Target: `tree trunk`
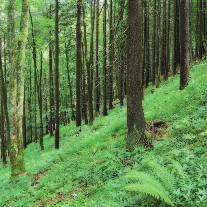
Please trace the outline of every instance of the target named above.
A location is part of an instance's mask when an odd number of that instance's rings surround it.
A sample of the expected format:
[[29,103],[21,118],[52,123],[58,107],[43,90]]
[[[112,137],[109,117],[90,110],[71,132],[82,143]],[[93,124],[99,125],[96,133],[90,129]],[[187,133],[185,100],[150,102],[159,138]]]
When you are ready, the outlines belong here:
[[95,91],[95,105],[96,113],[99,114],[100,110],[100,85],[99,80],[100,82],[99,73],[99,14],[100,16],[99,11],[99,0],[96,0],[96,74]]
[[[24,85],[23,81],[23,77],[25,57],[25,53],[26,45],[28,34],[28,29],[29,9],[28,0],[22,0],[22,14],[21,19],[20,30],[18,38],[17,58],[15,64],[12,65],[17,67],[12,67],[11,74],[10,72],[11,93],[12,91],[11,100],[11,107],[12,109],[11,114],[13,126],[12,128],[11,137],[10,159],[11,165],[11,174],[12,176],[16,176],[20,175],[25,172],[24,161],[23,145],[22,140],[22,123],[23,105]],[[9,25],[10,23],[14,24],[14,22],[8,22]],[[17,70],[17,76],[12,75],[14,74],[15,75]]]
[[127,82],[127,114],[128,136],[126,146],[129,151],[133,150],[136,144],[142,144],[146,146],[147,142],[145,135],[145,121],[143,109],[142,104],[142,96],[143,92],[142,81],[142,42],[142,0],[128,0],[128,59],[128,69],[127,73],[128,77]]
[[81,41],[82,37],[81,32],[81,14],[82,8],[81,10],[82,4],[82,0],[77,0],[77,17],[76,34],[76,42],[77,46],[76,51],[77,49],[76,60],[76,126],[79,127],[81,126],[81,78],[82,62],[81,45]]
[[188,0],[181,0],[180,10],[181,28],[181,56],[180,58],[181,62],[180,81],[180,89],[182,90],[188,85],[189,71],[189,4]]
[[107,114],[107,53],[106,49],[107,45],[106,32],[107,34],[106,28],[107,12],[107,0],[104,1],[103,19],[103,115],[106,116]]
[[59,111],[60,103],[59,96],[60,98],[59,83],[59,0],[55,0],[55,125],[55,148],[58,149],[59,149],[60,135],[59,128],[60,123]]

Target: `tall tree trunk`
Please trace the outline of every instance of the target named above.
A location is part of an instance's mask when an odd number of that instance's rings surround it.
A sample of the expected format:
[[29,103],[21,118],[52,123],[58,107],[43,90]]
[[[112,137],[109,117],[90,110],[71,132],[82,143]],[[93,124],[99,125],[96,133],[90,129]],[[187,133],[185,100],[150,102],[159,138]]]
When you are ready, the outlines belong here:
[[162,57],[161,62],[161,69],[162,75],[163,75],[165,80],[169,79],[168,78],[168,74],[167,61],[167,11],[166,13],[167,8],[167,4],[166,0],[163,0],[163,26],[162,43],[162,54],[161,59]]
[[[53,74],[53,62],[52,45],[51,40],[50,38],[49,49],[49,77],[50,75],[49,80],[50,90],[49,88],[50,94],[50,119],[49,123],[50,121],[50,126],[49,128],[50,132],[50,136],[53,136],[53,132],[54,126],[53,127],[54,119],[54,83],[53,79],[54,81]],[[50,35],[51,37],[51,34]]]
[[88,99],[89,117],[89,122],[91,125],[94,119],[93,110],[93,82],[94,64],[94,32],[94,28],[95,10],[95,0],[92,0],[91,3],[91,29],[90,46],[90,56],[88,62],[87,60],[88,74]]
[[110,0],[110,10],[109,15],[110,13],[109,24],[110,37],[109,40],[109,74],[108,72],[109,76],[108,79],[109,77],[109,109],[112,109],[113,107],[113,72],[114,66],[113,68],[114,62],[114,31],[113,14],[113,0]]
[[[23,107],[23,103],[24,85],[23,76],[25,57],[26,41],[27,43],[28,31],[29,9],[28,0],[22,0],[22,13],[20,26],[20,30],[18,38],[17,58],[15,63],[16,67],[12,67],[10,75],[11,91],[12,92],[11,99],[11,107],[12,109],[11,114],[13,126],[12,128],[11,137],[10,159],[11,165],[11,175],[16,176],[20,175],[25,172],[24,161],[23,145],[22,140],[22,121]],[[10,23],[14,24],[14,22],[7,22]],[[18,74],[15,76],[12,74]]]
[[180,14],[179,10],[180,6],[180,0],[175,0],[174,3],[174,59],[173,74],[175,75],[177,72],[180,65],[180,25],[179,27],[180,23]]
[[95,86],[95,105],[96,113],[99,114],[100,110],[100,85],[99,80],[100,82],[99,73],[99,14],[100,16],[99,11],[99,0],[96,0],[96,77],[95,81],[96,79]]
[[5,90],[4,92],[5,87],[5,83],[3,71],[2,56],[2,40],[0,36],[0,128],[1,146],[1,156],[4,164],[6,164],[7,163],[6,158],[6,145],[5,128],[5,111],[4,107],[5,103]]
[[24,93],[23,104],[23,108],[22,123],[22,128],[23,142],[23,147],[26,148],[27,148],[27,139],[26,124],[26,102],[25,98],[26,94],[25,91],[26,87],[24,85]]
[[69,53],[68,51],[67,44],[65,44],[65,48],[66,62],[67,76],[68,86],[69,94],[70,102],[71,114],[71,118],[73,122],[75,119],[74,105],[73,100],[73,93],[72,82],[70,73],[69,62],[69,56],[68,52]]
[[81,14],[82,8],[81,10],[82,4],[82,0],[77,0],[77,17],[76,34],[76,42],[77,46],[76,51],[77,49],[76,60],[76,126],[79,127],[81,126],[81,79],[82,61],[81,44],[82,35],[81,34]]
[[39,137],[40,135],[39,139],[40,145],[41,150],[44,150],[43,135],[43,117],[42,112],[43,114],[42,110],[43,112],[42,95],[42,75],[43,71],[42,73],[43,67],[43,55],[41,50],[40,64],[40,68],[39,83],[39,90],[38,95],[39,93],[38,97],[39,107],[40,123],[40,133]]
[[153,44],[152,42],[153,46],[152,45],[153,49],[153,61],[152,65],[153,63],[152,68],[152,82],[154,86],[156,82],[156,52],[158,52],[156,47],[157,35],[157,30],[156,32],[157,26],[157,0],[153,0],[153,35],[152,33],[153,37]]
[[180,81],[180,89],[182,90],[188,85],[189,71],[189,4],[188,0],[181,0],[180,10],[181,28],[181,56],[180,58],[181,62]]
[[39,141],[38,140],[37,133],[37,60],[36,43],[35,34],[34,29],[33,18],[30,10],[29,10],[31,26],[32,34],[32,52],[33,56],[34,72],[34,134],[35,142]]
[[106,49],[107,45],[106,33],[107,33],[106,29],[107,13],[107,0],[104,1],[103,19],[103,115],[106,116],[107,114],[107,53]]
[[129,28],[128,35],[128,69],[127,73],[128,77],[127,86],[127,114],[128,136],[126,146],[128,150],[132,151],[137,143],[142,144],[146,146],[147,142],[145,135],[145,121],[143,109],[142,104],[142,96],[143,92],[142,81],[142,43],[141,45],[142,39],[142,0],[128,0],[128,30]]
[[55,0],[55,125],[56,123],[55,130],[55,148],[58,149],[59,149],[60,141],[60,134],[59,130],[60,120],[59,114],[60,100],[59,81],[59,0]]

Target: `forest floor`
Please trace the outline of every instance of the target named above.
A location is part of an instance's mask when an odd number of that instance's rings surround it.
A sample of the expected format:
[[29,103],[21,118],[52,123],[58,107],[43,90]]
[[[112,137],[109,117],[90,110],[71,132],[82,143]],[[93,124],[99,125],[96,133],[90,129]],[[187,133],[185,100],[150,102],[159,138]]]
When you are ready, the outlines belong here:
[[9,166],[3,167],[0,163],[0,206],[19,207],[67,206],[74,207],[122,207],[144,206],[144,204],[152,204],[150,206],[165,206],[151,197],[143,195],[139,193],[131,193],[126,191],[126,181],[122,178],[132,169],[146,171],[150,171],[146,166],[146,162],[152,161],[160,165],[152,164],[159,174],[164,167],[174,179],[175,184],[170,196],[175,206],[195,207],[207,206],[207,109],[207,62],[203,62],[192,67],[190,85],[183,91],[179,91],[179,77],[170,77],[168,81],[162,83],[159,89],[149,87],[145,92],[144,108],[149,130],[146,133],[153,141],[154,148],[150,150],[145,150],[141,147],[137,147],[133,154],[125,152],[125,140],[127,131],[126,122],[126,107],[117,107],[110,111],[109,116],[105,117],[101,116],[97,118],[92,126],[83,126],[82,131],[78,134],[74,123],[61,128],[61,146],[60,150],[54,150],[54,138],[47,136],[44,138],[45,146],[45,151],[40,151],[38,144],[31,144],[25,151],[25,158],[27,174],[14,181],[10,179],[10,170]]

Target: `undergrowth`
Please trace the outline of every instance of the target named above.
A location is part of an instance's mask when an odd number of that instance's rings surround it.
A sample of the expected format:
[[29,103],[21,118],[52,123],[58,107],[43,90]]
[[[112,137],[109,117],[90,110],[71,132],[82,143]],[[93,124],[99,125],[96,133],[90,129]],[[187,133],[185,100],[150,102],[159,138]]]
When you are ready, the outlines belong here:
[[117,107],[111,111],[108,117],[98,117],[92,126],[83,126],[79,134],[73,123],[61,129],[61,147],[58,151],[54,149],[54,137],[45,136],[45,151],[41,152],[37,144],[31,144],[25,151],[25,159],[27,174],[15,180],[10,180],[10,171],[9,166],[0,165],[0,206],[17,207],[67,206],[74,207],[104,207],[165,206],[198,207],[207,206],[207,94],[206,90],[207,86],[207,62],[192,67],[190,85],[183,91],[179,91],[179,77],[172,77],[161,85],[159,89],[148,88],[145,93],[144,107],[147,121],[162,120],[168,124],[169,131],[165,139],[154,141],[154,148],[148,152],[139,145],[132,154],[125,151],[126,125],[126,108]]

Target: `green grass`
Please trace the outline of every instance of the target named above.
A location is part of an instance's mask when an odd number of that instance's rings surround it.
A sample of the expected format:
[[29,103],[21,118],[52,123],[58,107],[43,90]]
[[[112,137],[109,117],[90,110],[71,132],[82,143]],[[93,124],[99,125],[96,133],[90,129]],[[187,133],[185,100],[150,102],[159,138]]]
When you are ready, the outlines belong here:
[[0,164],[0,206],[16,207],[49,206],[92,207],[152,206],[165,206],[162,202],[140,193],[132,193],[125,191],[126,181],[122,177],[132,170],[150,171],[145,164],[146,160],[151,158],[167,169],[175,179],[175,189],[172,193],[171,196],[176,206],[195,207],[207,206],[207,104],[207,62],[192,67],[191,74],[191,80],[189,86],[183,91],[178,90],[179,86],[179,77],[172,77],[167,81],[163,83],[159,89],[152,90],[152,87],[147,88],[144,102],[145,114],[147,121],[162,120],[168,123],[169,129],[169,133],[164,141],[158,141],[154,143],[154,149],[147,151],[138,146],[132,154],[125,152],[126,124],[126,108],[117,107],[110,112],[109,116],[105,117],[98,117],[92,126],[83,126],[80,134],[77,134],[77,130],[73,124],[61,128],[61,146],[60,150],[54,150],[54,138],[49,136],[45,137],[45,151],[41,152],[37,144],[31,144],[25,151],[25,159],[27,174],[15,181],[10,180],[10,171],[9,166],[4,167]]

